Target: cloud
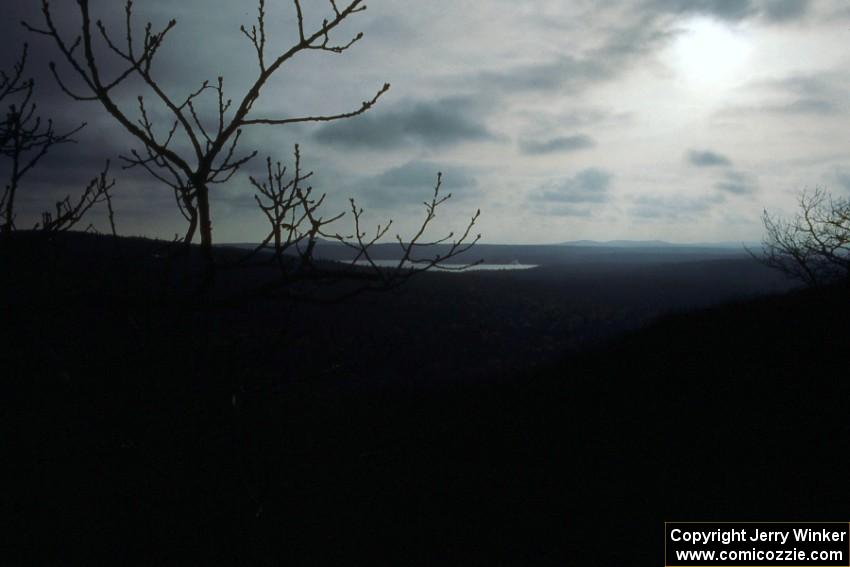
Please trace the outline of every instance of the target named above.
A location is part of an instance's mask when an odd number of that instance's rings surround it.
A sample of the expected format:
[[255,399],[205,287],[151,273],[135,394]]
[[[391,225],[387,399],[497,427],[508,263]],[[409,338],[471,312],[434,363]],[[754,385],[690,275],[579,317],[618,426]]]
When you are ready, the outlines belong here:
[[540,155],[565,152],[573,152],[594,147],[596,145],[594,139],[589,136],[582,134],[564,137],[558,137],[547,140],[523,140],[519,142],[520,150],[527,155]]
[[829,117],[844,113],[847,109],[835,101],[822,98],[801,98],[791,102],[753,106],[739,106],[726,109],[723,114],[734,116],[748,116],[754,114],[760,114],[792,117],[796,116],[807,117],[813,119],[820,117]]
[[715,184],[715,188],[723,192],[738,195],[748,195],[754,193],[757,188],[756,182],[748,175],[738,172],[733,171],[727,173],[724,179]]
[[708,150],[690,150],[687,154],[686,158],[689,163],[697,167],[707,167],[730,166],[732,163],[729,158],[721,154]]
[[830,115],[838,113],[842,110],[835,102],[826,99],[810,98],[804,98],[785,105],[778,105],[767,108],[770,112],[786,114],[799,114]]
[[640,195],[632,198],[632,204],[627,211],[631,216],[644,220],[679,220],[696,218],[709,212],[715,206],[725,201],[722,194],[706,196],[684,196],[678,195],[668,196]]
[[766,19],[771,22],[781,23],[801,19],[807,15],[811,4],[810,0],[765,0],[763,8],[763,14]]
[[649,0],[644,4],[644,8],[656,12],[663,12],[681,15],[696,15],[707,16],[729,21],[739,21],[754,15],[757,11],[751,0]]
[[545,184],[534,194],[534,198],[541,201],[564,203],[600,203],[607,202],[609,198],[608,192],[612,178],[611,174],[606,171],[595,168],[590,168],[582,171],[573,177]]
[[842,110],[839,100],[844,100],[846,90],[842,87],[843,79],[836,76],[832,73],[818,73],[820,74],[794,75],[779,80],[768,82],[767,86],[779,91],[793,99],[791,102],[768,106],[767,111],[784,114],[801,114],[828,115],[837,113]]
[[657,13],[665,13],[683,16],[702,16],[730,22],[738,22],[755,17],[759,17],[770,23],[784,23],[801,19],[808,15],[811,4],[811,0],[647,0],[643,5],[643,10]]
[[591,216],[593,206],[604,204],[610,201],[610,187],[613,177],[608,171],[596,168],[589,168],[579,172],[575,176],[543,184],[530,194],[530,199],[534,210],[541,214],[560,216]]
[[[727,170],[720,181],[718,181],[713,185],[719,191],[731,194],[740,195],[752,194],[756,189],[756,183],[751,177],[738,171],[731,170]],[[724,155],[708,150],[690,150],[686,155],[687,162],[695,167],[706,168],[730,167],[732,163],[731,159]]]
[[571,108],[565,111],[551,112],[535,109],[524,109],[518,110],[517,115],[528,121],[533,127],[535,132],[541,135],[551,131],[553,126],[566,129],[576,129],[599,125],[604,123],[615,124],[621,124],[630,119],[632,114],[623,112],[617,113],[609,109],[594,107],[587,107],[583,108]]
[[426,161],[412,161],[403,165],[389,169],[377,175],[361,179],[353,190],[363,202],[365,206],[383,209],[409,205],[417,205],[429,198],[433,193],[437,178],[438,172],[442,172],[442,181],[441,194],[444,196],[452,193],[452,199],[464,199],[477,194],[478,182],[472,171],[464,167],[440,165]]
[[535,210],[540,214],[544,214],[549,216],[570,217],[589,218],[593,216],[593,209],[589,206],[578,206],[558,204],[556,205],[550,205],[544,209],[539,207]]
[[476,81],[483,90],[496,89],[501,92],[516,93],[564,91],[574,93],[582,92],[593,85],[613,80],[621,76],[643,57],[658,48],[672,36],[670,32],[640,18],[630,25],[609,30],[601,46],[578,55],[565,55],[546,61],[515,66],[506,70],[484,70],[477,76]]
[[845,169],[841,168],[835,172],[835,178],[842,192],[846,193],[850,193],[850,170]]
[[758,93],[765,103],[749,106],[738,106],[728,108],[722,112],[729,115],[750,115],[757,113],[781,116],[827,117],[847,112],[846,92],[850,86],[844,74],[834,71],[826,71],[817,73],[801,74],[794,74],[779,78],[751,83],[749,87]]
[[494,138],[480,119],[481,109],[480,102],[469,98],[449,98],[430,102],[407,102],[387,110],[379,108],[356,118],[326,125],[315,131],[314,138],[325,145],[385,150],[404,144],[417,144],[429,147],[452,145],[463,142],[484,140]]
[[485,87],[494,88],[510,92],[537,91],[552,91],[559,90],[578,91],[593,83],[599,82],[612,77],[611,62],[597,62],[587,58],[583,59],[570,56],[561,56],[555,60],[547,62],[516,66],[505,71],[482,71],[477,79]]

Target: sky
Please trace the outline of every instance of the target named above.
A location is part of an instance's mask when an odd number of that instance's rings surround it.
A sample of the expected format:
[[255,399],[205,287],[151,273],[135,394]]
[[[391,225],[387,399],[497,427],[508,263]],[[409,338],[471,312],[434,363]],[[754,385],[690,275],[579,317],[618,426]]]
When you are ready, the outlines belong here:
[[[439,209],[436,231],[461,228],[478,208],[484,243],[552,243],[583,239],[661,239],[676,242],[732,242],[762,239],[761,211],[792,215],[800,191],[821,186],[837,196],[850,197],[850,8],[844,0],[369,0],[367,11],[352,15],[333,37],[342,44],[361,31],[365,37],[342,55],[309,51],[286,64],[267,86],[253,113],[276,117],[354,111],[387,81],[393,86],[367,114],[346,121],[316,125],[251,127],[241,147],[260,156],[212,196],[216,242],[257,241],[268,232],[254,202],[248,175],[261,173],[266,155],[289,164],[297,142],[316,191],[327,193],[326,217],[345,210],[352,196],[367,211],[366,220],[374,226],[391,218],[402,238],[416,227],[439,171],[452,198]],[[94,103],[72,101],[57,90],[46,64],[59,56],[47,39],[27,33],[17,22],[41,23],[37,1],[5,0],[0,65],[7,69],[21,42],[30,43],[29,72],[36,77],[40,112],[66,129],[87,121],[77,144],[57,148],[22,188],[21,219],[63,194],[76,192],[110,157],[116,179],[115,202],[119,232],[169,238],[185,229],[169,190],[139,170],[122,170],[117,156],[140,146]],[[256,19],[256,5],[248,0],[135,0],[137,23],[178,21],[154,67],[154,74],[174,97],[194,91],[203,80],[224,76],[227,95],[238,100],[258,72],[256,57],[238,27]],[[283,51],[296,39],[295,12],[290,0],[266,0],[269,52]],[[124,8],[118,1],[91,0],[93,14],[117,30]],[[57,20],[70,38],[79,22],[73,3],[55,1]],[[333,14],[326,0],[302,0],[308,27]],[[151,95],[137,84],[130,84],[117,95],[131,114],[138,94]],[[168,126],[165,109],[151,107],[151,114],[163,130]],[[350,215],[340,221],[339,232],[350,231]]]

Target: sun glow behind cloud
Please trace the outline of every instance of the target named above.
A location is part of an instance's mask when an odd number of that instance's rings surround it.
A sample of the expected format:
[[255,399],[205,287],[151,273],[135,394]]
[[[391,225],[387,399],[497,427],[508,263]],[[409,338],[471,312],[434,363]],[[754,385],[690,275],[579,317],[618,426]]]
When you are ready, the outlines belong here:
[[710,96],[724,93],[745,81],[749,73],[753,47],[746,30],[741,28],[734,28],[727,24],[714,20],[702,18],[696,18],[685,23],[678,37],[668,49],[665,58],[686,88]]

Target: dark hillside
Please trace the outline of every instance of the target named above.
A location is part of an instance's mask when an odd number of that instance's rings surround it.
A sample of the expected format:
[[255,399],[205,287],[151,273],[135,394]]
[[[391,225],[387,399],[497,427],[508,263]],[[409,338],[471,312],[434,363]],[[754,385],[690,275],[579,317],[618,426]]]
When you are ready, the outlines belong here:
[[[238,303],[192,302],[180,290],[193,271],[162,271],[162,243],[76,237],[47,247],[31,242],[8,253],[3,272],[2,362],[7,410],[2,417],[10,482],[5,485],[3,562],[30,564],[435,564],[558,564],[577,561],[659,564],[664,519],[847,519],[846,448],[850,435],[846,409],[850,386],[846,379],[850,302],[844,289],[794,293],[719,305],[723,299],[753,295],[771,285],[758,265],[716,259],[691,265],[534,270],[520,273],[427,274],[398,294],[368,296],[341,306],[294,306],[262,298]],[[616,338],[668,311],[692,309]]]
[[565,361],[548,375],[549,395],[540,395],[542,414],[559,395],[564,407],[576,408],[581,418],[572,422],[586,434],[582,442],[598,473],[587,504],[611,530],[624,530],[622,561],[628,560],[628,549],[639,548],[659,554],[646,545],[659,522],[680,519],[706,521],[843,518],[850,507],[850,498],[845,488],[848,459],[846,449],[850,434],[847,410],[850,393],[845,361],[850,348],[850,296],[847,289],[839,288],[755,300],[669,318],[633,334],[607,348]]

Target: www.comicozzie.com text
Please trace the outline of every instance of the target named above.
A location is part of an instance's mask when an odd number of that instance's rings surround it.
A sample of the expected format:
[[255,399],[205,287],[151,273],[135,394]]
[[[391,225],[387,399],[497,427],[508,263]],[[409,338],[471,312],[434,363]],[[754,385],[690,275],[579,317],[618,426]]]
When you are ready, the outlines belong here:
[[829,561],[844,562],[844,552],[835,550],[807,552],[796,548],[788,550],[758,550],[754,548],[750,550],[722,550],[718,553],[714,550],[678,550],[675,557],[677,561],[711,562],[716,561],[724,562],[729,561],[739,561],[743,562],[762,561],[776,562],[791,561],[797,562],[808,561]]

